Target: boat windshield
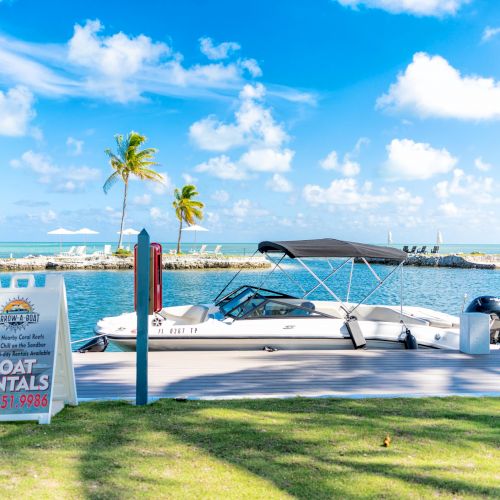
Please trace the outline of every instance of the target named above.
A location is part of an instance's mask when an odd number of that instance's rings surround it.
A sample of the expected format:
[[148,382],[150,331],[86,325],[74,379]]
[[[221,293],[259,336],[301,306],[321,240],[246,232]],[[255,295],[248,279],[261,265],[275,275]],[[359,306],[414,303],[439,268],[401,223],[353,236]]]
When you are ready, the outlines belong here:
[[247,311],[254,307],[264,299],[261,295],[257,294],[255,290],[251,287],[245,287],[235,295],[229,298],[230,299],[219,305],[219,310],[225,315],[229,315],[235,317],[241,316],[243,311]]
[[217,303],[220,312],[225,316],[230,316],[234,318],[240,318],[270,298],[293,298],[295,297],[265,289],[258,288],[246,285],[235,290],[227,295]]

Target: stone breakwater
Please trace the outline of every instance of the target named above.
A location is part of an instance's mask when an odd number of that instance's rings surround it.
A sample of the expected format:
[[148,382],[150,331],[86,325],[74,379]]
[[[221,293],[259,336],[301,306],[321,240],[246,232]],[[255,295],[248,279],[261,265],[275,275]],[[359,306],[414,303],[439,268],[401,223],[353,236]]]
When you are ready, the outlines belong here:
[[[133,270],[133,257],[117,257],[113,256],[99,257],[84,257],[74,258],[38,256],[34,257],[14,259],[0,259],[0,271],[34,271],[51,270],[55,271],[76,270]],[[247,257],[229,256],[164,255],[162,260],[163,268],[167,270],[232,269],[261,269],[268,268],[272,265],[262,256]]]
[[[404,264],[408,266],[433,267],[442,267],[455,268],[470,269],[474,268],[479,269],[500,269],[500,255],[496,254],[485,254],[481,255],[467,254],[417,254],[408,256]],[[394,262],[384,259],[369,259],[371,263],[398,264]]]

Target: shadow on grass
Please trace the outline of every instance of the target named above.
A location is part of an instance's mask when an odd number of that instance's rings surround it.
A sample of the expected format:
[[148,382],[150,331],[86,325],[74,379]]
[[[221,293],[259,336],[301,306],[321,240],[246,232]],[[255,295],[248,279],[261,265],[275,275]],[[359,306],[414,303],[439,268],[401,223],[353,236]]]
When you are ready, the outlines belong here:
[[[87,498],[125,498],[145,493],[168,496],[170,491],[183,491],[180,477],[162,475],[161,470],[179,465],[179,445],[188,461],[182,470],[182,478],[201,496],[215,496],[220,493],[197,481],[202,455],[214,459],[233,475],[237,471],[245,471],[274,485],[282,493],[301,498],[358,498],[383,495],[395,497],[421,497],[437,494],[447,496],[500,497],[500,488],[495,478],[498,472],[500,437],[499,421],[500,399],[455,398],[415,400],[316,400],[298,398],[287,400],[224,401],[190,401],[181,403],[170,400],[161,400],[147,407],[136,407],[123,403],[91,403],[67,409],[48,427],[31,424],[8,424],[0,426],[0,460],[6,460],[22,474],[41,456],[40,451],[49,451],[48,460],[58,455],[73,457],[81,490],[80,495]],[[393,445],[387,449],[380,446],[387,432],[393,437]],[[239,490],[241,498],[256,496],[251,490]]]

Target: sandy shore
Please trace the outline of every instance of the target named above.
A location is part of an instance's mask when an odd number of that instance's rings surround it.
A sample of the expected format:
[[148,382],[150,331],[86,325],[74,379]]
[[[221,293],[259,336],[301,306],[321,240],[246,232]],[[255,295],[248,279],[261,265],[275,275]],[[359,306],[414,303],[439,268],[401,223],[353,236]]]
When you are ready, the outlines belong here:
[[[133,257],[117,257],[113,256],[99,257],[53,257],[40,256],[15,259],[0,259],[0,271],[25,271],[48,270],[133,270]],[[224,256],[164,255],[162,261],[164,269],[188,270],[193,269],[258,269],[267,268],[272,265],[261,256],[248,257],[232,256]]]

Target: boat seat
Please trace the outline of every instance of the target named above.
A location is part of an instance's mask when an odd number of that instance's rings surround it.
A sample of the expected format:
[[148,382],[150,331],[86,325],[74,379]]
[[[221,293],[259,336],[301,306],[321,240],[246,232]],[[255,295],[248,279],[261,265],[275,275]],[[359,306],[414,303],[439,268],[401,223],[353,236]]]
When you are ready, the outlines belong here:
[[163,310],[159,313],[164,319],[168,320],[173,321],[177,324],[182,325],[186,325],[203,323],[206,319],[209,311],[208,307],[200,305],[194,305],[188,307],[184,313],[180,315],[176,315],[169,312]]

